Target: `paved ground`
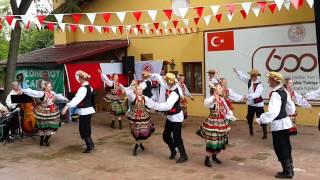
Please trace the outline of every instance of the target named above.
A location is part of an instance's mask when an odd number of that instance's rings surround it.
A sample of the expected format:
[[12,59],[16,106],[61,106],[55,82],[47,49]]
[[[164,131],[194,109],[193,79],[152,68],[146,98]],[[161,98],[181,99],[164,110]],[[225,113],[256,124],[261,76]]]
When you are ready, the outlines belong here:
[[[195,132],[202,119],[194,117],[187,121],[183,130],[183,135],[189,159],[186,164],[178,164],[168,159],[169,152],[161,137],[164,121],[161,115],[154,116],[154,121],[156,125],[156,132],[146,143],[146,151],[136,157],[132,156],[133,141],[126,121],[124,130],[113,130],[108,127],[110,116],[106,113],[99,113],[94,116],[93,137],[98,149],[92,154],[81,154],[82,142],[79,137],[77,123],[65,124],[59,131],[57,135],[53,137],[49,148],[38,146],[38,138],[30,138],[4,146],[0,145],[0,180],[25,179],[64,179],[71,180],[90,179],[94,180],[117,179],[195,179],[273,179],[274,174],[281,168],[276,159],[272,147],[271,137],[264,141],[260,139],[261,131],[257,126],[254,138],[248,135],[245,121],[238,121],[232,127],[230,138],[230,146],[218,156],[223,161],[222,165],[214,164],[211,169],[203,166],[205,148],[203,140],[196,136]],[[311,180],[320,178],[320,132],[314,127],[299,127],[300,135],[292,138],[294,152],[293,154],[296,174],[295,179]]]

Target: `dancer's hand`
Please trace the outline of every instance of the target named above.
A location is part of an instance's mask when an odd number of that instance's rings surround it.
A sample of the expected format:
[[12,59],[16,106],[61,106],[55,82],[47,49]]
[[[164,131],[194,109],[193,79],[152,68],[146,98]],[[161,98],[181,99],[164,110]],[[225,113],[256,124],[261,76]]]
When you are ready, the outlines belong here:
[[194,101],[194,98],[192,97],[189,98],[193,101]]
[[260,126],[261,122],[260,118],[256,118],[255,120]]
[[68,109],[68,108],[69,107],[65,106],[62,111],[61,114],[64,115],[65,115]]

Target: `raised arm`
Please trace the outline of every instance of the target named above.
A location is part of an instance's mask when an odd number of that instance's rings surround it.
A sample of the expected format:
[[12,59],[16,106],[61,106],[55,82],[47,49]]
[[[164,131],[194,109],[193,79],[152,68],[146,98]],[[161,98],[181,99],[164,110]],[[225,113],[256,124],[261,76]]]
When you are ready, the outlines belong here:
[[295,92],[296,100],[296,102],[295,103],[299,106],[305,108],[309,108],[313,107],[311,105],[307,100],[307,99],[302,96],[302,95]]
[[111,87],[113,86],[114,82],[109,79],[106,74],[103,74],[102,72],[100,73],[102,81],[108,86]]
[[320,98],[320,88],[314,91],[309,92],[305,94],[305,99],[310,100],[314,100]]
[[235,73],[236,73],[240,80],[246,83],[248,83],[248,82],[250,79],[248,75],[247,75],[235,68],[233,68]]
[[179,98],[179,96],[176,92],[172,92],[169,96],[166,102],[162,103],[155,103],[154,108],[155,110],[162,111],[169,111],[174,105]]
[[135,100],[136,96],[133,91],[132,87],[125,87],[122,85],[120,85],[121,88],[125,93],[129,100],[129,101],[133,102]]
[[151,74],[151,78],[158,82],[160,85],[166,88],[169,86],[167,84],[161,75],[159,74]]
[[39,91],[33,90],[29,88],[27,89],[21,89],[21,92],[31,97],[36,98],[42,98],[44,96],[44,92],[43,91]]

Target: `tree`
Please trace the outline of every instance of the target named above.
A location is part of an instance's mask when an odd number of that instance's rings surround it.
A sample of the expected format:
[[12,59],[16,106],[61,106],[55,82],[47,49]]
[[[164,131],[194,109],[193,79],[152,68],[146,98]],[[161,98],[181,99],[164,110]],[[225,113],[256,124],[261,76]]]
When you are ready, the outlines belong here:
[[41,31],[38,31],[37,29],[33,29],[29,31],[23,31],[21,35],[21,40],[19,48],[19,54],[23,54],[37,50],[52,46],[54,44],[53,39],[53,32],[45,30]]

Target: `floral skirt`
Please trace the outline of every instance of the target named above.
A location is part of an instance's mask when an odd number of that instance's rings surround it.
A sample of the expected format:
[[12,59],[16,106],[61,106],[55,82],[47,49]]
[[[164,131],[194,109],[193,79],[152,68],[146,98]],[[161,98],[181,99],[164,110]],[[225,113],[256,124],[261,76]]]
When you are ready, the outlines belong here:
[[154,125],[150,120],[149,118],[144,120],[133,120],[129,118],[129,120],[131,131],[132,136],[136,139],[134,140],[145,140],[149,138],[155,130]]
[[61,126],[60,121],[60,113],[58,107],[54,105],[51,109],[49,106],[44,106],[40,104],[41,105],[37,105],[34,109],[36,121],[36,128],[39,130],[40,136],[42,132],[45,131],[47,135],[50,135],[55,133],[60,127]]

